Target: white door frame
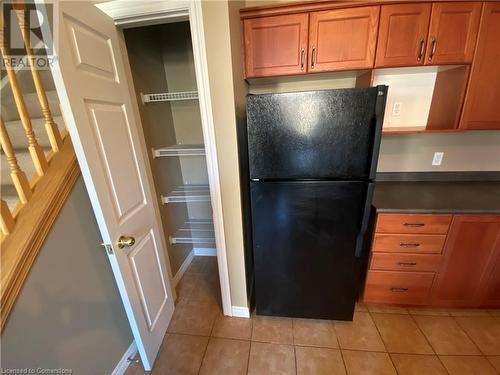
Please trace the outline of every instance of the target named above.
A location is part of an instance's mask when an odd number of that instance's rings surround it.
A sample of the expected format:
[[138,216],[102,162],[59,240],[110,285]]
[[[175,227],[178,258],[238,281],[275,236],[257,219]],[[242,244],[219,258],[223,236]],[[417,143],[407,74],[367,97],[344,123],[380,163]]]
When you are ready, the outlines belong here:
[[[180,1],[138,1],[115,0],[96,5],[113,19],[119,28],[126,28],[174,22],[181,20],[189,20],[191,32],[194,61],[200,108],[203,136],[204,140],[214,226],[223,313],[227,316],[233,316],[230,289],[226,250],[220,181],[215,134],[209,83],[207,55],[206,51],[203,24],[201,1],[192,0]],[[128,78],[132,83],[132,78],[127,51],[122,49]],[[134,103],[134,110],[139,113],[138,104]]]

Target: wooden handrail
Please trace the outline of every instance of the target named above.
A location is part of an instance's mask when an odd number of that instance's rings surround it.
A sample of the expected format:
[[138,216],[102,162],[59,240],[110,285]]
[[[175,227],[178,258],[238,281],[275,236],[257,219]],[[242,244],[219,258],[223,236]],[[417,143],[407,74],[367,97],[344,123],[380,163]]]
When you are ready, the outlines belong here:
[[[45,155],[42,149],[39,145],[33,130],[29,114],[20,89],[14,69],[9,64],[5,64],[5,68],[8,76],[9,81],[16,104],[23,127],[24,128],[28,143],[28,149],[32,158],[36,171],[39,176],[43,176],[48,168],[48,163]],[[4,43],[0,43],[0,52],[4,57],[8,56]]]
[[[8,162],[10,174],[21,204],[17,204],[12,212],[5,201],[1,199],[0,222],[0,333],[4,327],[25,280],[51,228],[75,183],[80,173],[71,140],[65,129],[61,132],[54,121],[40,76],[33,61],[33,52],[29,44],[28,36],[24,23],[24,16],[17,13],[18,17],[35,87],[52,149],[45,155],[36,138],[28,111],[21,92],[14,68],[7,63],[5,67],[21,122],[28,141],[28,148],[37,174],[29,181],[20,166],[6,125],[0,115],[0,142]],[[8,56],[2,33],[2,17],[0,17],[0,52],[4,57]],[[22,3],[16,3],[20,10],[24,7]]]
[[40,178],[29,202],[20,210],[15,219],[16,223],[10,234],[3,239],[0,254],[0,332],[4,328],[6,321],[27,276],[44,242],[69,195],[80,173],[78,165],[70,137],[64,137],[62,150],[54,154],[46,174]]
[[39,72],[33,63],[34,59],[33,51],[30,45],[29,38],[29,34],[25,20],[25,13],[23,8],[15,11],[17,15],[28,59],[33,80],[45,122],[45,126],[53,152],[58,152],[62,145],[62,138],[58,127],[53,118],[41,78]]
[[1,202],[0,213],[0,228],[1,230],[3,235],[11,234],[14,229],[15,222],[13,218],[9,208],[4,200],[2,198]]
[[10,175],[20,200],[23,204],[27,203],[31,197],[32,193],[29,182],[24,171],[22,171],[18,164],[10,139],[8,134],[2,117],[0,115],[0,140],[1,144],[6,156],[10,171]]

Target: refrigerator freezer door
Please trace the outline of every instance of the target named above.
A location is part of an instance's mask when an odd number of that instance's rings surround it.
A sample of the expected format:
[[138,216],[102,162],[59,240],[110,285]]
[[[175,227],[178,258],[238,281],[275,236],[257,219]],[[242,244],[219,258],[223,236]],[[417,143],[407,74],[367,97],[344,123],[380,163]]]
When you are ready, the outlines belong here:
[[375,139],[377,135],[377,107],[378,87],[363,89],[346,89],[258,95],[248,95],[247,100],[247,123],[250,178],[263,180],[298,179],[365,179],[369,178],[375,146],[380,141]]
[[309,318],[348,320],[352,319],[360,278],[361,259],[355,256],[356,240],[362,224],[368,183],[356,181],[343,182],[329,181],[263,182],[251,182],[251,197],[253,232],[253,246],[255,281],[255,300],[257,314]]

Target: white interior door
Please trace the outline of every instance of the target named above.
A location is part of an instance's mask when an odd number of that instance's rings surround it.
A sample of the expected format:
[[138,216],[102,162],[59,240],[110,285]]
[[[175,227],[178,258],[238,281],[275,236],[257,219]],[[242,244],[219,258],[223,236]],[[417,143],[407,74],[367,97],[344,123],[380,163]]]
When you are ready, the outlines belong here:
[[[118,33],[113,20],[87,1],[61,1],[56,8],[59,40],[56,47],[57,61],[53,68],[54,78],[64,114],[99,225],[104,242],[111,245],[112,250],[108,254],[139,352],[145,369],[150,371],[174,310],[174,304],[167,266],[164,238],[160,232],[158,207],[153,195],[150,170],[140,121],[130,93],[119,44]],[[121,248],[116,244],[120,236],[129,236],[135,238],[135,243]]]

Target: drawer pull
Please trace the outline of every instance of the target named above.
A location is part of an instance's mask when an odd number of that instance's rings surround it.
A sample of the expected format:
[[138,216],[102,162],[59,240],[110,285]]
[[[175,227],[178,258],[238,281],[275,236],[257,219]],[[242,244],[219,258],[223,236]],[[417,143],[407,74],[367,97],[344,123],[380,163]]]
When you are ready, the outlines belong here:
[[404,226],[409,227],[422,227],[426,225],[423,223],[405,223],[407,222],[403,223]]
[[400,247],[409,248],[415,248],[420,246],[420,243],[406,243],[402,242],[401,244],[400,242]]
[[402,266],[407,266],[412,267],[410,266],[415,266],[418,264],[415,262],[398,262],[397,265]]
[[396,292],[401,293],[399,292],[404,292],[408,291],[408,288],[394,287],[389,289],[391,290],[389,291],[394,292]]

